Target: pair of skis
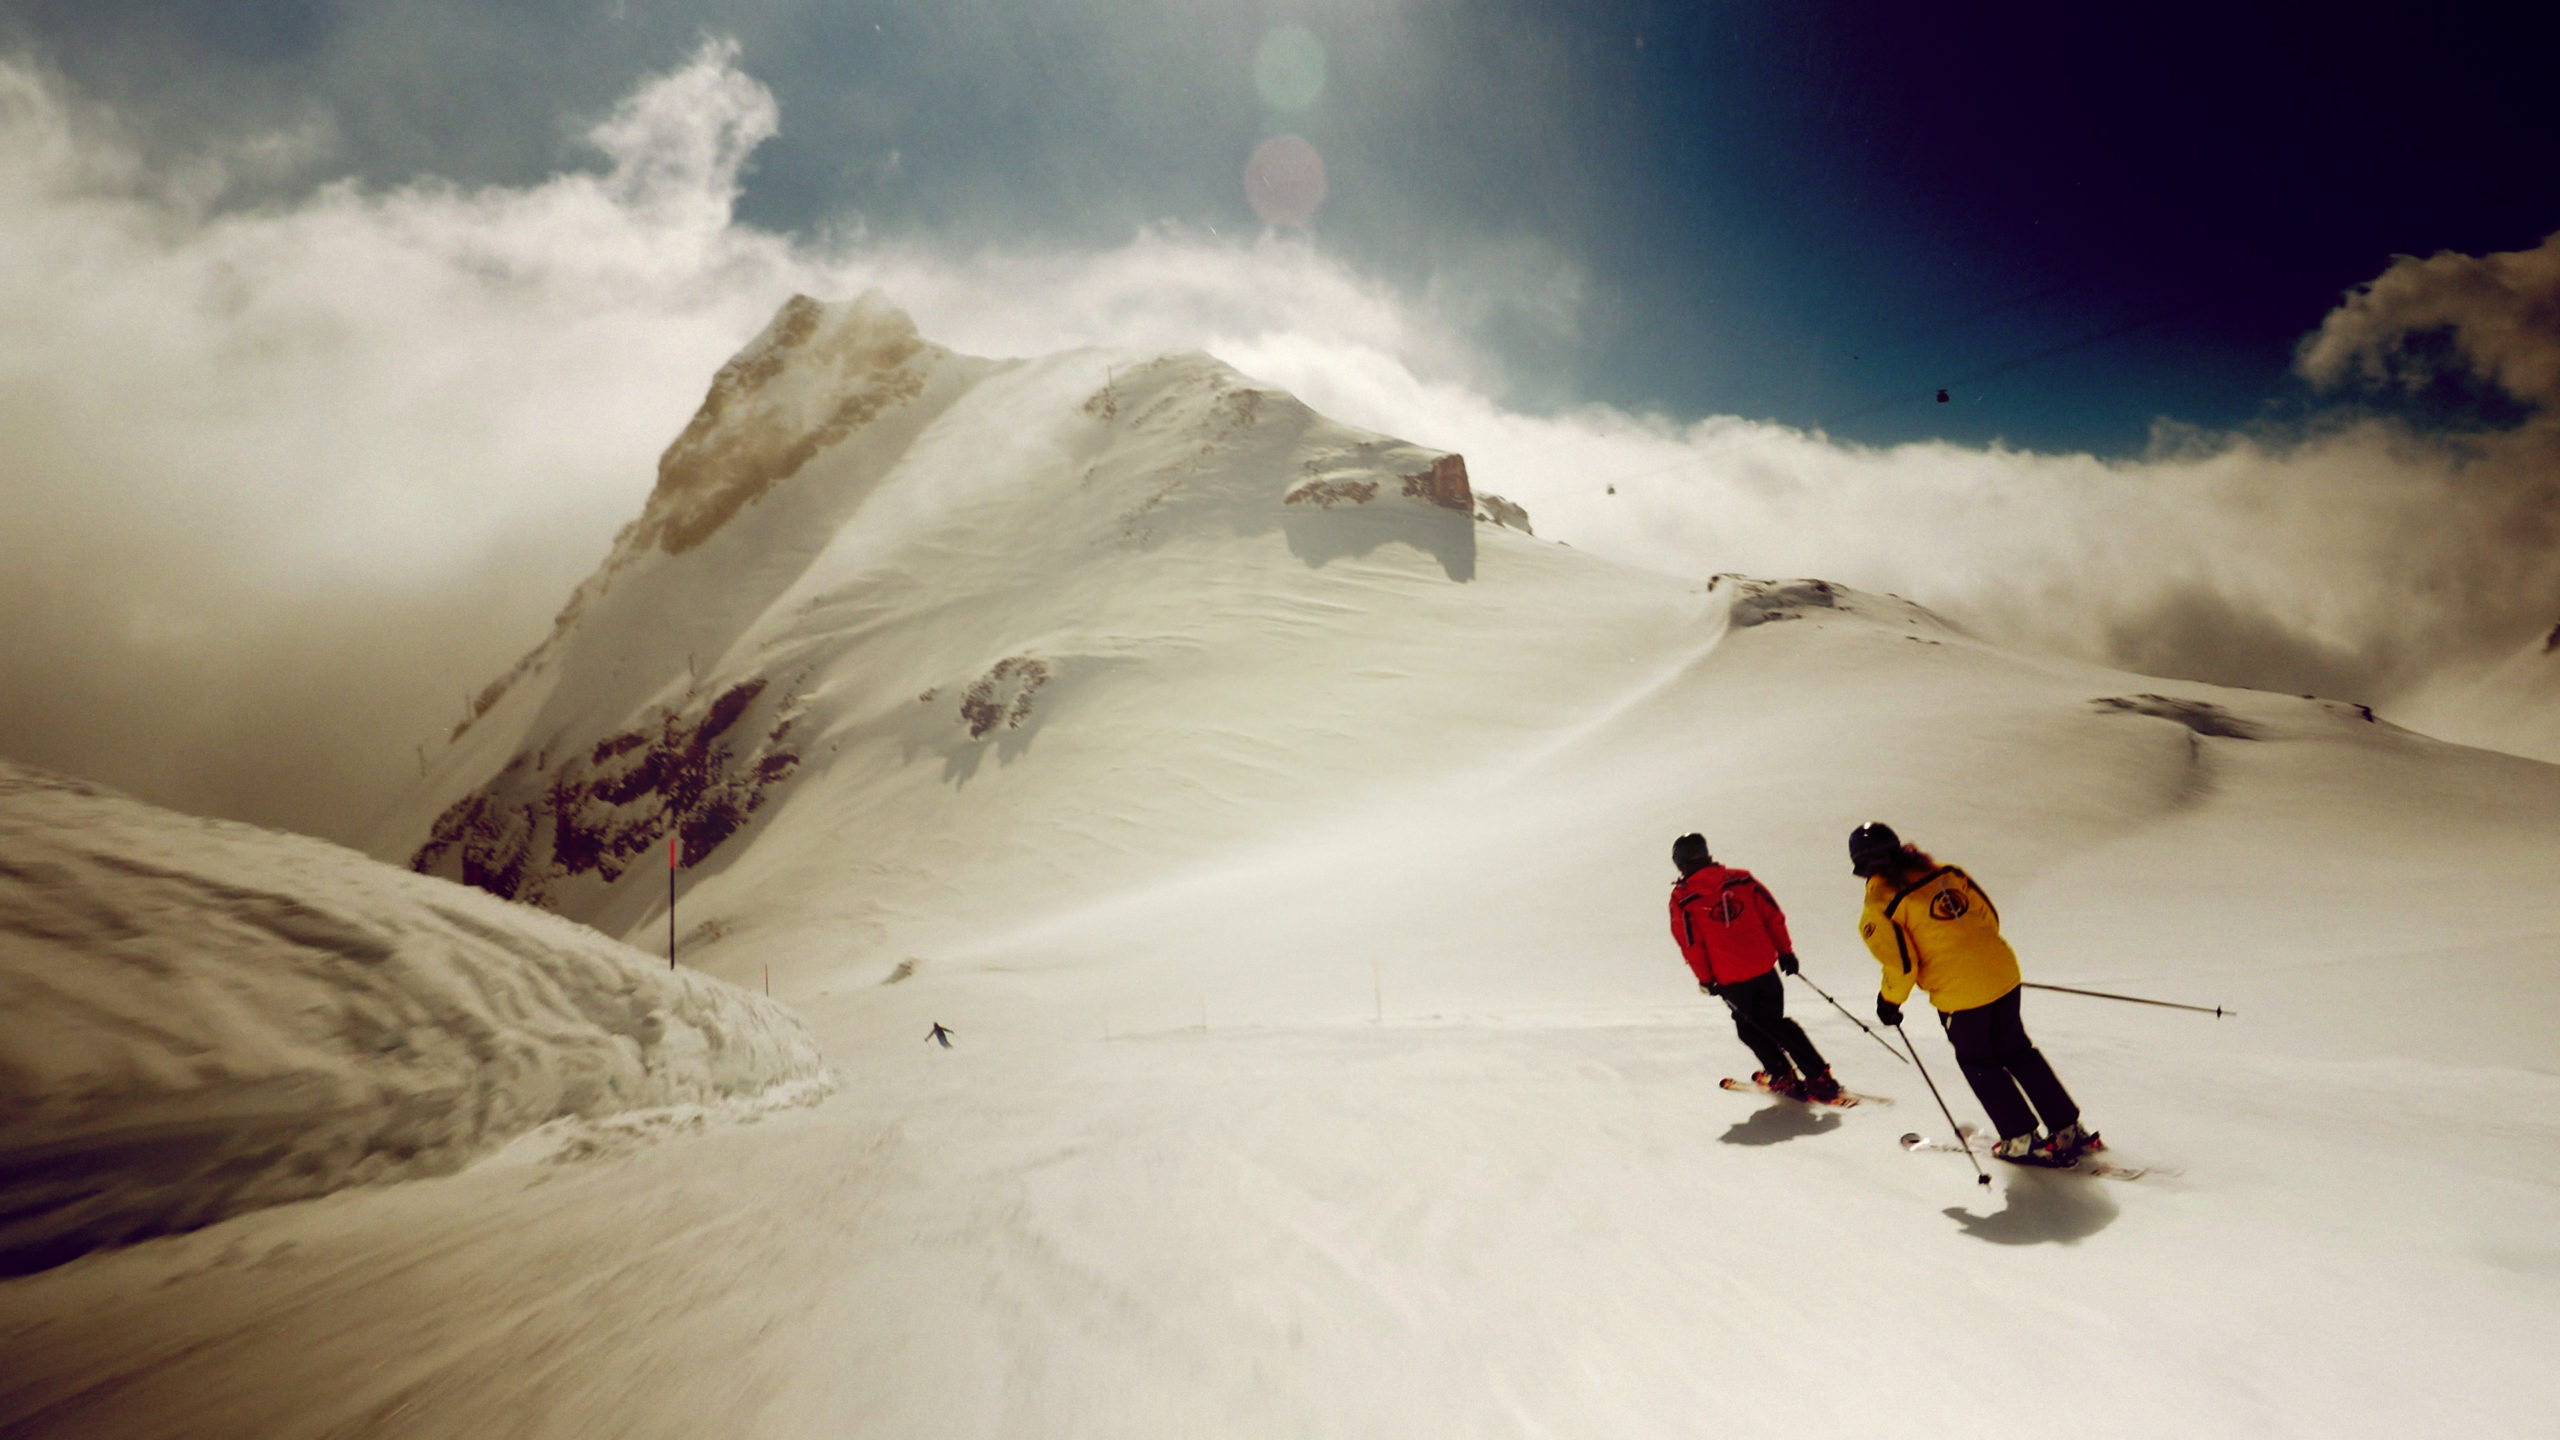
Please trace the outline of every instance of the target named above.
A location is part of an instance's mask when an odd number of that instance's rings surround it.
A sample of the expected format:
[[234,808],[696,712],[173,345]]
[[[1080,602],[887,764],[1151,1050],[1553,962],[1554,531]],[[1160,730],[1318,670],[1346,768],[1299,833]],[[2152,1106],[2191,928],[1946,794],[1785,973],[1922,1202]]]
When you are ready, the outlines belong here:
[[[2122,1181],[2135,1181],[2149,1174],[2174,1175],[2176,1171],[2148,1165],[2126,1165],[2102,1158],[2096,1151],[2085,1151],[2069,1165],[2028,1167]],[[1891,1098],[1843,1091],[1837,1100],[1825,1102],[1776,1090],[1755,1080],[1725,1077],[1719,1084],[1728,1091],[1755,1093],[1794,1100],[1815,1109],[1844,1109],[1862,1105],[1892,1105]],[[1958,1142],[1953,1143],[1912,1132],[1901,1136],[1901,1145],[1910,1153],[1927,1151],[1955,1155],[1988,1155],[1991,1143],[1972,1123],[1961,1123],[1957,1126]]]
[[1860,1094],[1842,1090],[1834,1101],[1816,1100],[1810,1097],[1776,1090],[1753,1079],[1727,1078],[1720,1080],[1721,1087],[1726,1090],[1767,1095],[1777,1098],[1791,1099],[1816,1109],[1847,1109],[1861,1104],[1890,1105],[1892,1101],[1885,1097]]
[[[2125,1165],[2105,1158],[2096,1150],[2086,1150],[2066,1165],[2024,1165],[2020,1167],[2123,1181],[2133,1181],[2150,1174],[2176,1175],[2176,1170],[2150,1165]],[[1959,1144],[1909,1132],[1900,1138],[1905,1151],[1916,1153],[1925,1151],[1952,1154],[1988,1155],[1992,1142],[1970,1123],[1960,1123],[1958,1127]]]

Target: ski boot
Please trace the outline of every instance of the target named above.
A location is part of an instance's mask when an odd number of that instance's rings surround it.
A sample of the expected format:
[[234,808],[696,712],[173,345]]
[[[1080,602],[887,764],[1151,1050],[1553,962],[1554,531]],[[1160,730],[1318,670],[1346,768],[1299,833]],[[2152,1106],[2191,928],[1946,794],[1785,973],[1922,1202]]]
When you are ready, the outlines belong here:
[[2104,1142],[2095,1132],[2089,1131],[2075,1121],[2054,1134],[2035,1147],[2041,1163],[2057,1167],[2067,1167],[2076,1163],[2082,1156],[2104,1149]]
[[1805,1084],[1791,1071],[1775,1074],[1765,1071],[1754,1071],[1753,1082],[1772,1093],[1789,1099],[1802,1101],[1807,1098]]
[[1804,1099],[1815,1103],[1838,1104],[1842,1094],[1841,1088],[1829,1068],[1825,1068],[1804,1078],[1802,1085]]
[[1994,1159],[2014,1164],[2049,1167],[2054,1163],[2044,1154],[2035,1131],[2031,1129],[2020,1134],[2001,1138],[1991,1149],[1990,1153]]

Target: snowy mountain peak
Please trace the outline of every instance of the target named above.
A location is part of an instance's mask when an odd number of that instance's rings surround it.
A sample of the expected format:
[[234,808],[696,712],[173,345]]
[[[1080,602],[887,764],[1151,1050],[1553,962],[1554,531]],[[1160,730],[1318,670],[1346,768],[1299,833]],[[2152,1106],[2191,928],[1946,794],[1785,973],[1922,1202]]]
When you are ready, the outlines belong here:
[[[925,341],[905,314],[876,292],[839,305],[795,296],[713,380],[701,407],[665,454],[644,510],[563,610],[551,636],[485,692],[419,794],[376,840],[376,854],[622,931],[664,910],[664,887],[637,877],[674,837],[678,867],[728,866],[756,817],[812,782],[848,808],[924,756],[957,782],[1020,760],[1051,717],[1129,687],[1137,670],[1170,676],[1203,651],[1298,642],[1310,616],[1366,608],[1384,586],[1390,611],[1432,610],[1424,592],[1477,579],[1483,533],[1535,549],[1524,510],[1473,489],[1462,457],[1340,425],[1207,355],[1077,351],[1023,361],[969,358]],[[849,771],[838,758],[880,744],[895,755]],[[1209,633],[1231,624],[1261,632],[1252,641]]]
[[698,412],[660,459],[657,483],[630,539],[677,555],[693,548],[773,487],[793,477],[816,456],[893,407],[918,398],[929,370],[950,353],[923,341],[909,317],[875,289],[848,303],[829,305],[799,294],[788,299],[762,333],[718,372]]

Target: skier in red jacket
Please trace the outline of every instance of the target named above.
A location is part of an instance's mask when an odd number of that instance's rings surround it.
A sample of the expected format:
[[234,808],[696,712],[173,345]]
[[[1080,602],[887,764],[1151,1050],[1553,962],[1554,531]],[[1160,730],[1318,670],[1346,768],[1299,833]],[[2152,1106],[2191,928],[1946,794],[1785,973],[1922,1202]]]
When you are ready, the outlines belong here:
[[1703,836],[1692,833],[1675,840],[1671,855],[1682,876],[1670,896],[1670,928],[1703,992],[1723,998],[1733,1015],[1738,1034],[1763,1066],[1753,1079],[1778,1094],[1824,1103],[1836,1102],[1842,1093],[1829,1068],[1799,1025],[1784,1016],[1784,988],[1779,973],[1794,974],[1798,968],[1782,911],[1769,891],[1746,871],[1715,864]]

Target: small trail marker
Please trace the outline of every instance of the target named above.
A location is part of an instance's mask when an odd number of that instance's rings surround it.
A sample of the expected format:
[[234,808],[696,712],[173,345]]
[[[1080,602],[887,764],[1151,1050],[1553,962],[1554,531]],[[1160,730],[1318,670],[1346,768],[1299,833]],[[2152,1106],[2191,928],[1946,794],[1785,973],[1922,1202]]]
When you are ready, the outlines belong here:
[[671,831],[669,839],[669,957],[671,970],[676,969],[676,878],[680,841],[678,836]]

